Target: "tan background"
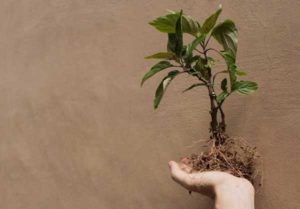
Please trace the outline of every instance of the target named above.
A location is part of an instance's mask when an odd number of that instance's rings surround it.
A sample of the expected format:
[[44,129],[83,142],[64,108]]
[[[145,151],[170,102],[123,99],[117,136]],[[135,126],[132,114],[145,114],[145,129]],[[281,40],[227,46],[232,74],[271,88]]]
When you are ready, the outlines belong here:
[[[166,162],[196,150],[200,145],[188,148],[195,141],[208,137],[208,103],[205,91],[200,89],[184,94],[180,92],[192,82],[189,78],[184,76],[175,80],[157,111],[152,111],[152,101],[155,88],[163,73],[146,83],[142,90],[139,86],[140,78],[154,62],[142,60],[144,56],[165,48],[166,37],[147,25],[150,20],[165,13],[165,9],[182,9],[201,21],[215,10],[220,1],[210,0],[157,0],[153,1],[139,0],[43,0],[1,0],[0,5],[0,134],[0,208],[7,209],[180,209],[210,208],[213,204],[207,199],[197,195],[189,196],[185,191],[170,180]],[[257,93],[250,97],[232,96],[225,106],[230,135],[243,136],[259,147],[265,158],[265,184],[257,198],[257,209],[291,209],[300,208],[299,126],[300,80],[299,40],[300,34],[299,13],[300,5],[298,0],[248,1],[235,0],[222,2],[224,9],[221,19],[230,17],[235,20],[240,31],[238,61],[241,68],[249,72],[248,78],[256,80],[261,88]]]

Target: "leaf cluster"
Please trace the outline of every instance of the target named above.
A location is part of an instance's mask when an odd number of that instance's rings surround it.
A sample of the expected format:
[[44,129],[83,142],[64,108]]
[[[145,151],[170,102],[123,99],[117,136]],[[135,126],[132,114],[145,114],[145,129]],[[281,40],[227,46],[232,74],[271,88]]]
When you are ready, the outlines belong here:
[[[188,87],[184,92],[198,87],[207,87],[211,99],[215,102],[217,107],[220,107],[228,97],[234,92],[244,95],[252,94],[257,88],[257,84],[252,81],[238,79],[241,75],[245,77],[246,73],[238,68],[236,64],[236,60],[238,36],[238,32],[234,22],[230,18],[218,23],[217,22],[222,10],[221,6],[218,10],[211,15],[201,24],[190,16],[185,14],[181,10],[180,12],[170,11],[167,15],[159,17],[149,23],[151,25],[159,31],[167,35],[168,40],[165,52],[158,52],[144,58],[147,59],[157,59],[161,60],[156,64],[143,76],[141,86],[147,80],[156,74],[167,69],[172,69],[163,78],[156,89],[153,107],[156,109],[159,105],[167,87],[174,78],[182,74],[187,74],[196,78],[197,82]],[[216,72],[212,69],[216,61],[209,53],[215,53],[223,58],[226,64],[226,69]],[[208,47],[211,38],[215,39],[222,47],[222,51]],[[222,80],[218,89],[219,93],[216,92],[216,88],[215,78],[220,75],[225,75]],[[192,36],[193,40],[189,43],[185,44],[182,36],[186,34]]]

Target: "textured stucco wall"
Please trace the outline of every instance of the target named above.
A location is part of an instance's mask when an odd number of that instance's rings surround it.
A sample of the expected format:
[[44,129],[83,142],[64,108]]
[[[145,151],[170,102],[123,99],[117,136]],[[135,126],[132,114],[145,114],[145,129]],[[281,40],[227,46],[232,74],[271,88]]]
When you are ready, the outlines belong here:
[[[204,90],[199,89],[185,94],[180,93],[192,81],[186,77],[176,79],[169,89],[158,111],[152,111],[152,101],[155,88],[163,74],[156,76],[141,89],[139,85],[141,76],[154,63],[143,60],[144,55],[163,49],[167,38],[146,24],[155,17],[165,13],[165,9],[181,9],[200,20],[215,11],[220,1],[210,0],[157,0],[151,1],[139,0],[4,0],[0,2],[0,153],[0,208],[7,209],[141,209],[188,209],[209,208],[213,206],[209,200],[195,194],[191,196],[170,180],[167,165],[168,161],[197,150],[197,146],[190,148],[194,141],[208,137],[208,102]],[[243,136],[259,147],[264,156],[264,186],[257,198],[257,209],[291,209],[300,208],[300,177],[299,157],[300,77],[300,47],[299,0],[247,1],[222,1],[224,9],[221,19],[230,18],[236,20],[240,33],[238,55],[239,66],[249,73],[248,78],[258,81],[260,88],[257,93],[250,97],[232,96],[225,106],[230,135]]]

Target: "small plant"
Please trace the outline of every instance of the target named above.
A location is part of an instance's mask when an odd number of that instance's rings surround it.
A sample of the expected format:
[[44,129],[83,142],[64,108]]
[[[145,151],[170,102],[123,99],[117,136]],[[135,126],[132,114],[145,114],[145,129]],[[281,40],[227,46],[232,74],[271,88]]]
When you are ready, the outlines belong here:
[[[158,108],[167,87],[174,78],[183,74],[189,75],[195,78],[195,82],[183,92],[199,87],[207,88],[210,105],[210,114],[211,118],[210,125],[210,142],[212,142],[211,151],[200,155],[192,155],[190,158],[196,170],[231,170],[234,175],[246,177],[251,180],[249,176],[253,174],[253,163],[249,163],[255,154],[254,149],[251,149],[247,146],[238,146],[243,148],[242,157],[248,155],[247,160],[248,164],[243,161],[244,167],[240,168],[241,156],[236,157],[236,149],[234,146],[235,142],[226,134],[225,114],[223,110],[223,105],[229,96],[236,92],[242,95],[248,95],[254,92],[258,88],[256,82],[239,79],[247,74],[236,66],[236,60],[238,36],[238,32],[234,22],[228,19],[217,24],[218,17],[221,13],[222,9],[221,6],[215,13],[210,16],[201,24],[191,17],[181,12],[169,11],[169,14],[157,18],[149,24],[168,36],[167,49],[165,52],[159,52],[144,58],[146,59],[160,59],[161,61],[156,64],[146,73],[142,79],[141,86],[147,80],[156,74],[164,70],[171,69],[162,80],[156,89],[154,101],[154,109]],[[226,69],[217,71],[213,70],[216,60],[212,55],[222,57],[227,65]],[[209,46],[211,39],[215,39],[221,46],[223,50],[218,50]],[[193,37],[193,42],[184,44],[183,37],[184,33]],[[221,78],[215,79],[223,75],[221,82],[216,82]]]

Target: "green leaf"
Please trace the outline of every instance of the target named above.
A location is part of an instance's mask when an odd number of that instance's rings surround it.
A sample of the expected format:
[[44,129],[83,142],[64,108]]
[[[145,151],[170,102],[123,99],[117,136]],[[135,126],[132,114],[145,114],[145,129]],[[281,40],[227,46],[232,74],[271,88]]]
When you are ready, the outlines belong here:
[[183,37],[181,25],[181,12],[176,23],[176,33],[169,33],[168,36],[168,43],[167,48],[169,52],[171,52],[175,53],[177,57],[181,57],[181,55],[183,48]]
[[175,53],[177,45],[176,34],[172,33],[169,33],[168,36],[167,51],[170,52]]
[[204,35],[200,35],[202,36],[198,37],[191,42],[191,43],[187,45],[186,50],[186,52],[184,56],[185,61],[189,66],[193,60],[193,51],[204,39]]
[[221,53],[224,59],[228,66],[235,64],[236,60],[235,56],[231,50],[227,51],[225,50],[226,51],[221,51]]
[[227,91],[227,80],[228,79],[224,78],[221,83],[221,88],[223,91]]
[[234,56],[235,57],[237,49],[237,44],[238,40],[237,38],[238,34],[237,29],[233,21],[229,20],[225,20],[225,21],[219,24],[214,28],[212,32],[212,36],[222,45],[225,51],[232,51],[232,52]]
[[250,94],[256,91],[258,87],[257,84],[257,83],[250,81],[236,81],[233,85],[233,91],[236,91],[241,94],[246,95]]
[[198,86],[205,86],[205,84],[203,83],[198,83],[191,85],[191,86],[183,91],[183,93],[192,89]]
[[216,99],[218,103],[220,103],[224,101],[229,94],[227,91],[224,91],[218,95]]
[[199,24],[190,16],[186,15],[182,15],[182,29],[183,33],[187,33],[190,34],[194,36],[196,35],[198,30],[199,30]]
[[200,56],[198,55],[196,55],[191,58],[191,63],[199,60],[200,58]]
[[216,11],[216,12],[206,19],[201,28],[201,29],[204,34],[208,34],[215,25],[218,18],[222,10],[222,8],[221,8]]
[[205,65],[205,60],[201,58],[199,59],[198,60],[195,65],[194,68],[196,71],[200,72],[201,76],[207,80],[208,78],[208,74],[209,70]]
[[195,70],[194,68],[190,68],[188,71],[189,74],[193,76],[201,75],[201,73],[200,72]]
[[212,68],[215,63],[215,61],[212,57],[208,57],[208,61],[206,65],[206,67],[211,68]]
[[227,65],[228,70],[229,74],[230,81],[231,85],[231,89],[237,78],[236,77],[236,72],[237,68],[235,64],[235,57],[232,51],[222,51],[221,53]]
[[141,87],[145,81],[157,73],[165,69],[173,66],[170,62],[166,61],[162,61],[158,63],[151,68],[144,76],[141,82]]
[[239,69],[236,69],[236,75],[240,76],[244,76],[248,74],[247,73]]
[[[175,33],[176,29],[176,23],[180,14],[179,12],[170,11],[171,13],[165,16],[159,17],[151,22],[149,24],[153,26],[158,30],[161,32],[168,33]],[[182,15],[182,29],[183,33],[188,33],[195,36],[199,28],[197,21],[196,21],[190,16],[186,15]]]
[[176,24],[176,34],[175,32],[176,36],[177,46],[175,52],[175,53],[179,58],[181,55],[181,54],[183,47],[183,39],[182,26],[181,22],[182,24],[182,11],[181,11],[177,21]]
[[152,55],[145,57],[145,59],[175,59],[175,54],[171,52],[160,52],[156,53]]
[[236,66],[234,65],[232,66],[228,69],[229,71],[229,76],[231,84],[231,88],[232,87],[234,83],[237,79],[236,74]]
[[154,109],[158,109],[156,108],[158,107],[163,96],[165,92],[167,87],[169,84],[174,78],[176,76],[180,73],[180,72],[176,70],[174,71],[169,72],[167,76],[163,78],[163,79],[159,85],[156,91],[154,101]]

